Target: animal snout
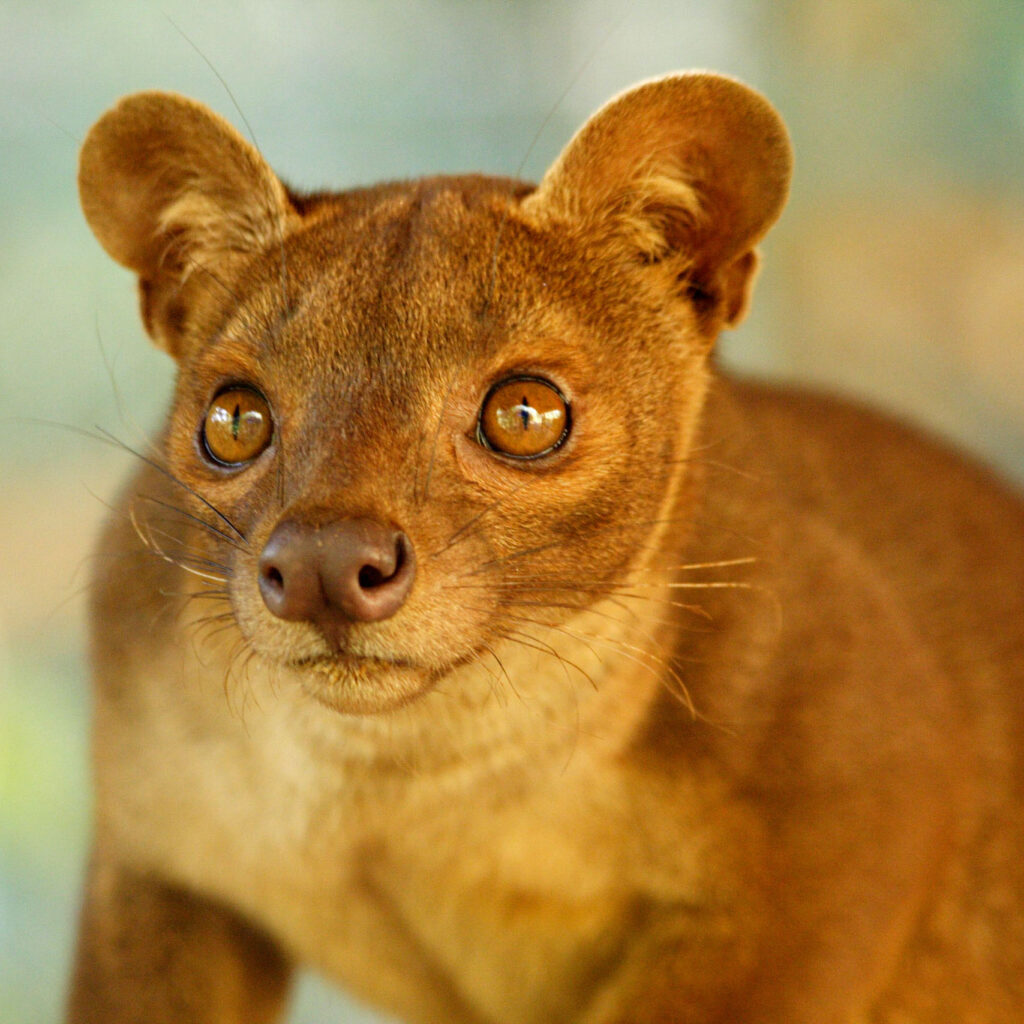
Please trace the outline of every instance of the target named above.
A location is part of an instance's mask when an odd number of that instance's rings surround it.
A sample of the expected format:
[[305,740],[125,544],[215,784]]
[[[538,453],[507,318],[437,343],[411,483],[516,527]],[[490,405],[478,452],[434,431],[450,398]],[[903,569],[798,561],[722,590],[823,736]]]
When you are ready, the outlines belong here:
[[337,627],[348,623],[381,621],[394,615],[405,601],[411,589],[415,573],[415,557],[409,538],[401,531],[364,517],[339,521],[317,526],[294,520],[280,522],[269,537],[258,562],[259,586],[265,605],[276,617],[291,621],[307,621],[319,626],[329,635],[333,635]]

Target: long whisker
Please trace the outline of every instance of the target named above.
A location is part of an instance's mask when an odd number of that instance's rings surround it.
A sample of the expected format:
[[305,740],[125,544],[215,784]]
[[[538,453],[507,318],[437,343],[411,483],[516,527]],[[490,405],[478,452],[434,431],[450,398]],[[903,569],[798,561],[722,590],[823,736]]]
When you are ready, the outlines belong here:
[[180,568],[185,571],[200,578],[220,584],[227,582],[223,576],[205,572],[190,566],[166,553],[157,543],[148,529],[144,531],[136,516],[134,502],[129,508],[128,513],[132,526],[143,545],[165,561]]
[[[174,591],[160,590],[161,596],[171,599],[181,600],[183,609],[193,602],[206,601],[212,602],[216,605],[230,604],[230,596],[226,589],[213,587],[205,580],[202,589],[189,591]],[[233,611],[225,611],[222,615],[234,617]]]
[[[586,610],[586,614],[595,614],[620,626],[625,625],[623,621],[610,614],[591,607]],[[528,621],[541,626],[558,630],[565,629],[564,625],[549,624],[537,619],[528,619],[518,616],[519,621]],[[639,631],[653,645],[660,648],[662,645],[650,631],[644,628]],[[608,643],[627,643],[616,637],[596,637],[592,639],[601,639]],[[592,635],[580,632],[579,637],[594,654],[593,649],[584,638]],[[645,651],[654,657],[653,653],[644,648],[627,645],[638,651]],[[522,607],[526,602],[514,602],[515,607]],[[531,602],[530,605],[536,605],[545,606],[541,602]],[[557,607],[553,605],[549,607]]]
[[162,474],[173,483],[184,490],[203,504],[242,541],[247,541],[244,533],[223,513],[207,499],[193,488],[177,477],[166,468],[154,459],[145,455],[123,442],[101,427],[94,428],[113,445],[122,449],[133,455]]
[[[667,673],[675,687],[669,686],[669,691],[679,698],[695,720],[701,717],[695,706],[688,688],[669,660],[645,648],[618,638],[604,637],[573,629],[564,625],[554,625],[523,616],[509,616],[512,620],[552,630],[560,633],[579,643],[583,643],[593,652],[592,644],[603,646],[625,658],[640,665],[656,676],[659,681],[666,682],[663,673]],[[558,657],[563,657],[559,651]]]
[[[532,138],[520,163],[513,176],[514,180],[520,178],[532,153],[550,122],[570,92],[580,80],[612,36],[626,19],[624,14],[615,20],[586,56],[562,92],[554,102]],[[497,264],[503,233],[509,217],[509,209],[507,206],[498,227],[492,252],[487,291],[478,318],[484,320],[489,312],[497,282]],[[510,202],[514,195],[515,185],[511,185],[509,196]]]
[[[550,655],[556,659],[566,676],[567,681],[571,684],[571,678],[568,673],[566,666],[570,666],[580,672],[596,690],[596,685],[590,675],[570,659],[565,657],[553,647],[537,638],[516,630],[509,630],[503,634],[506,638],[518,643],[527,648]],[[535,623],[523,617],[520,621],[528,624],[544,626],[544,623]]]
[[547,590],[577,590],[588,593],[601,592],[602,588],[618,588],[607,592],[629,597],[628,589],[636,588],[645,589],[716,589],[720,588],[749,590],[768,589],[747,581],[714,581],[626,580],[617,582],[599,578],[591,580],[577,580],[558,578],[537,577],[530,579],[499,580],[477,585],[460,583],[447,584],[444,589],[481,589],[522,590],[543,592]]
[[223,621],[217,624],[214,619],[205,620],[196,625],[195,634],[197,639],[204,643],[209,643],[225,633],[229,632],[236,631],[236,627],[231,616],[226,616],[233,621]]
[[607,638],[572,630],[566,625],[551,627],[573,639],[580,641],[588,640],[599,645],[604,645],[628,659],[646,667],[660,678],[660,674],[651,662],[667,671],[678,687],[678,691],[669,688],[676,696],[680,697],[687,709],[695,720],[700,717],[688,688],[678,672],[674,669],[669,661],[640,646],[631,644],[619,638]]
[[[232,573],[232,567],[227,564],[194,552],[185,540],[161,528],[155,524],[154,520],[147,518],[145,524],[147,536],[151,539],[158,537],[182,549],[182,553],[176,555],[175,557],[196,565],[202,565],[212,569],[217,569],[222,571],[227,579]],[[130,505],[130,512],[129,519],[134,523],[138,517],[134,511],[136,504],[134,498]]]
[[[190,566],[219,573],[221,581],[226,581],[231,575],[231,567],[215,560],[191,553],[186,549],[184,553],[173,555],[160,548],[156,553],[177,565],[183,568]],[[174,537],[161,530],[153,528],[151,524],[147,523],[146,528],[147,535],[152,541],[156,536],[177,541]]]
[[[514,560],[523,558],[562,546],[565,542],[561,540],[553,540],[542,545],[517,550],[482,563],[465,575],[474,575],[494,567]],[[633,520],[617,524],[609,524],[602,528],[611,531],[636,530],[641,527],[650,527],[680,523],[691,524],[695,521],[690,515],[679,517],[661,517],[648,520]]]
[[[595,615],[617,624],[622,625],[633,624],[635,628],[641,629],[648,638],[654,639],[645,627],[644,622],[635,611],[616,602],[616,606],[626,613],[626,618],[620,617],[593,606],[586,607],[568,602],[561,602],[541,600],[525,600],[513,598],[506,603],[511,607],[546,608],[565,610]],[[648,619],[647,625],[670,627],[674,628],[679,625],[674,619],[658,618]]]
[[565,541],[553,541],[526,549],[518,549],[514,552],[485,561],[465,574],[465,576],[474,576],[482,573],[497,566],[503,565],[509,562],[563,546]]
[[[502,616],[510,621],[565,633],[586,646],[598,662],[602,660],[595,651],[592,642],[631,652],[636,652],[656,661],[667,670],[685,695],[685,702],[692,712],[693,706],[685,685],[668,660],[643,647],[637,646],[617,637],[603,637],[578,630],[572,632],[563,624],[558,624],[522,614],[510,614],[506,611]],[[523,602],[515,601],[513,607],[561,608],[596,615],[620,626],[626,625],[625,621],[607,612],[593,608],[582,609],[574,605],[539,602]],[[565,661],[584,675],[596,690],[597,686],[592,676],[560,652],[552,648],[549,653]],[[663,646],[648,629],[642,628],[642,635],[656,647]],[[544,644],[538,638],[532,637],[535,643]]]
[[687,563],[669,566],[641,566],[634,570],[638,572],[657,572],[690,571],[718,568],[735,567],[756,564],[761,560],[756,557],[750,556],[716,561]]
[[520,484],[490,503],[464,523],[452,533],[443,547],[429,554],[432,559],[445,553],[461,541],[473,536],[478,531],[471,529],[477,525],[484,516],[498,508],[505,502],[527,487],[535,483],[535,478],[528,478]]
[[163,508],[188,521],[185,525],[194,524],[206,531],[224,540],[239,551],[248,551],[248,544],[239,543],[236,539],[216,526],[186,510],[150,495],[138,494],[135,499],[149,502]]
[[713,617],[701,606],[678,601],[648,593],[637,593],[629,588],[632,584],[582,585],[574,581],[549,581],[541,585],[531,581],[499,581],[493,584],[472,584],[458,583],[442,585],[442,589],[461,591],[477,591],[488,592],[495,588],[517,588],[521,591],[542,593],[555,592],[585,593],[594,596],[622,600],[626,599],[660,604],[665,607],[673,607],[691,612],[711,622]]
[[429,491],[435,465],[439,440],[444,420],[444,415],[456,385],[455,379],[453,379],[442,403],[433,437],[424,484],[422,503],[425,504],[429,499]]
[[[205,63],[224,89],[241,120],[255,149],[262,154],[262,150],[257,141],[253,128],[225,79],[207,56],[170,16],[164,14],[171,25]],[[268,194],[268,210],[276,230],[280,258],[281,294],[284,310],[288,308],[288,292],[287,267],[283,226],[276,207],[275,197]]]
[[114,397],[118,413],[118,417],[121,422],[131,427],[143,445],[152,448],[152,444],[145,430],[129,415],[124,402],[123,396],[117,382],[112,362],[104,344],[97,314],[94,326],[96,341],[101,357]]
[[[480,649],[490,655],[498,666],[498,672],[504,677],[510,688],[514,690],[514,686],[507,670],[498,655],[489,644],[484,643],[480,645]],[[482,661],[478,663],[487,670],[492,682],[491,691],[502,707],[506,706],[507,698],[500,686],[496,685],[498,677],[494,670],[490,669]]]
[[[145,455],[102,426],[94,426],[91,430],[68,423],[34,417],[23,417],[21,421],[47,427],[56,427],[111,447],[121,452],[125,452],[154,469],[210,510],[245,546],[246,536],[225,514],[195,489],[176,476],[154,457]],[[100,503],[113,511],[114,506],[97,498]],[[148,501],[160,501],[152,497],[138,496]],[[204,523],[210,530],[216,529],[211,523]],[[179,514],[188,515],[183,509],[175,509]],[[167,505],[169,509],[174,509],[173,505]]]

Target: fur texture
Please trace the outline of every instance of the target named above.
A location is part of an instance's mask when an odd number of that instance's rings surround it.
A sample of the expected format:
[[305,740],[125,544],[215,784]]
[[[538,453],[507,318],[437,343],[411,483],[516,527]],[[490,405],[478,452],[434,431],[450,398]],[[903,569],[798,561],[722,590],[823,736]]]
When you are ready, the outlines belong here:
[[[713,340],[746,311],[759,242],[785,203],[791,155],[781,119],[759,94],[722,76],[683,73],[642,84],[614,99],[581,129],[538,186],[484,177],[442,177],[340,193],[294,194],[226,123],[191,101],[158,92],[125,98],[96,124],[82,148],[80,187],[86,218],[109,253],[139,275],[145,327],[179,362],[178,386],[157,457],[130,480],[104,536],[93,592],[96,824],[69,1016],[76,1024],[276,1021],[293,964],[311,964],[389,1013],[418,1024],[946,1024],[1017,1024],[1024,1011],[1024,504],[989,475],[904,428],[836,402],[724,379],[712,367]],[[341,614],[319,583],[272,601],[289,536],[305,536],[300,574],[323,570],[314,551],[368,523],[402,534],[397,557],[415,552],[415,579],[392,613]],[[496,384],[526,377],[554,390],[570,411],[562,442],[523,460],[481,443],[480,412]],[[240,386],[260,394],[273,424],[269,442],[238,465],[218,464],[203,441],[209,410]]]

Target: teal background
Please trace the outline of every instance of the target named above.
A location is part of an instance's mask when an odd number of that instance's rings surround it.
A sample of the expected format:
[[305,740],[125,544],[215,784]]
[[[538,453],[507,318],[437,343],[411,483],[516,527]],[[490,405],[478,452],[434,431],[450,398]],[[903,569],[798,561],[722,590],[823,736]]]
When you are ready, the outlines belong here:
[[[748,370],[852,392],[929,425],[1024,482],[1024,5],[1004,0],[575,0],[559,3],[449,0],[302,2],[4,0],[0,19],[0,1023],[59,1020],[88,831],[87,694],[81,599],[92,537],[129,459],[112,447],[77,433],[99,426],[135,445],[158,425],[172,378],[171,362],[148,346],[137,321],[133,280],[103,255],[78,213],[74,179],[77,146],[88,126],[122,93],[159,86],[196,96],[239,125],[238,104],[268,161],[299,187],[345,186],[436,171],[475,170],[537,178],[590,111],[634,81],[677,68],[710,67],[745,78],[773,98],[792,128],[798,160],[793,199],[784,221],[763,247],[766,260],[751,319],[722,342],[723,358]],[[308,977],[299,986],[291,1021],[326,1023],[377,1019]]]

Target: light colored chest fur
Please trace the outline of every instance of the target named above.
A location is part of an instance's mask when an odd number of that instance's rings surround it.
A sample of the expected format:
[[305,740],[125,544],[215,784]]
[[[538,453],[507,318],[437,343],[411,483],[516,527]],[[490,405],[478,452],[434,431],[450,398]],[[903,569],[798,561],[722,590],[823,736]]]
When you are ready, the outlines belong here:
[[[245,673],[244,690],[224,681],[227,669],[214,652],[185,649],[149,662],[147,685],[131,699],[132,728],[123,727],[124,706],[100,706],[97,725],[105,754],[99,771],[103,818],[119,846],[141,865],[242,910],[274,935],[299,959],[313,964],[352,990],[415,1021],[442,1012],[450,1020],[476,1020],[468,1007],[505,1020],[541,1020],[579,1001],[605,968],[621,955],[622,935],[635,929],[638,908],[653,903],[699,903],[701,896],[700,795],[691,792],[693,848],[659,851],[618,756],[646,701],[623,701],[657,684],[627,672],[608,679],[600,694],[580,679],[543,670],[534,651],[512,666],[521,692],[499,696],[488,673],[479,666],[463,670],[414,707],[380,719],[345,718],[309,699],[292,678],[272,678],[255,666]],[[687,786],[679,787],[680,807],[688,804]]]

